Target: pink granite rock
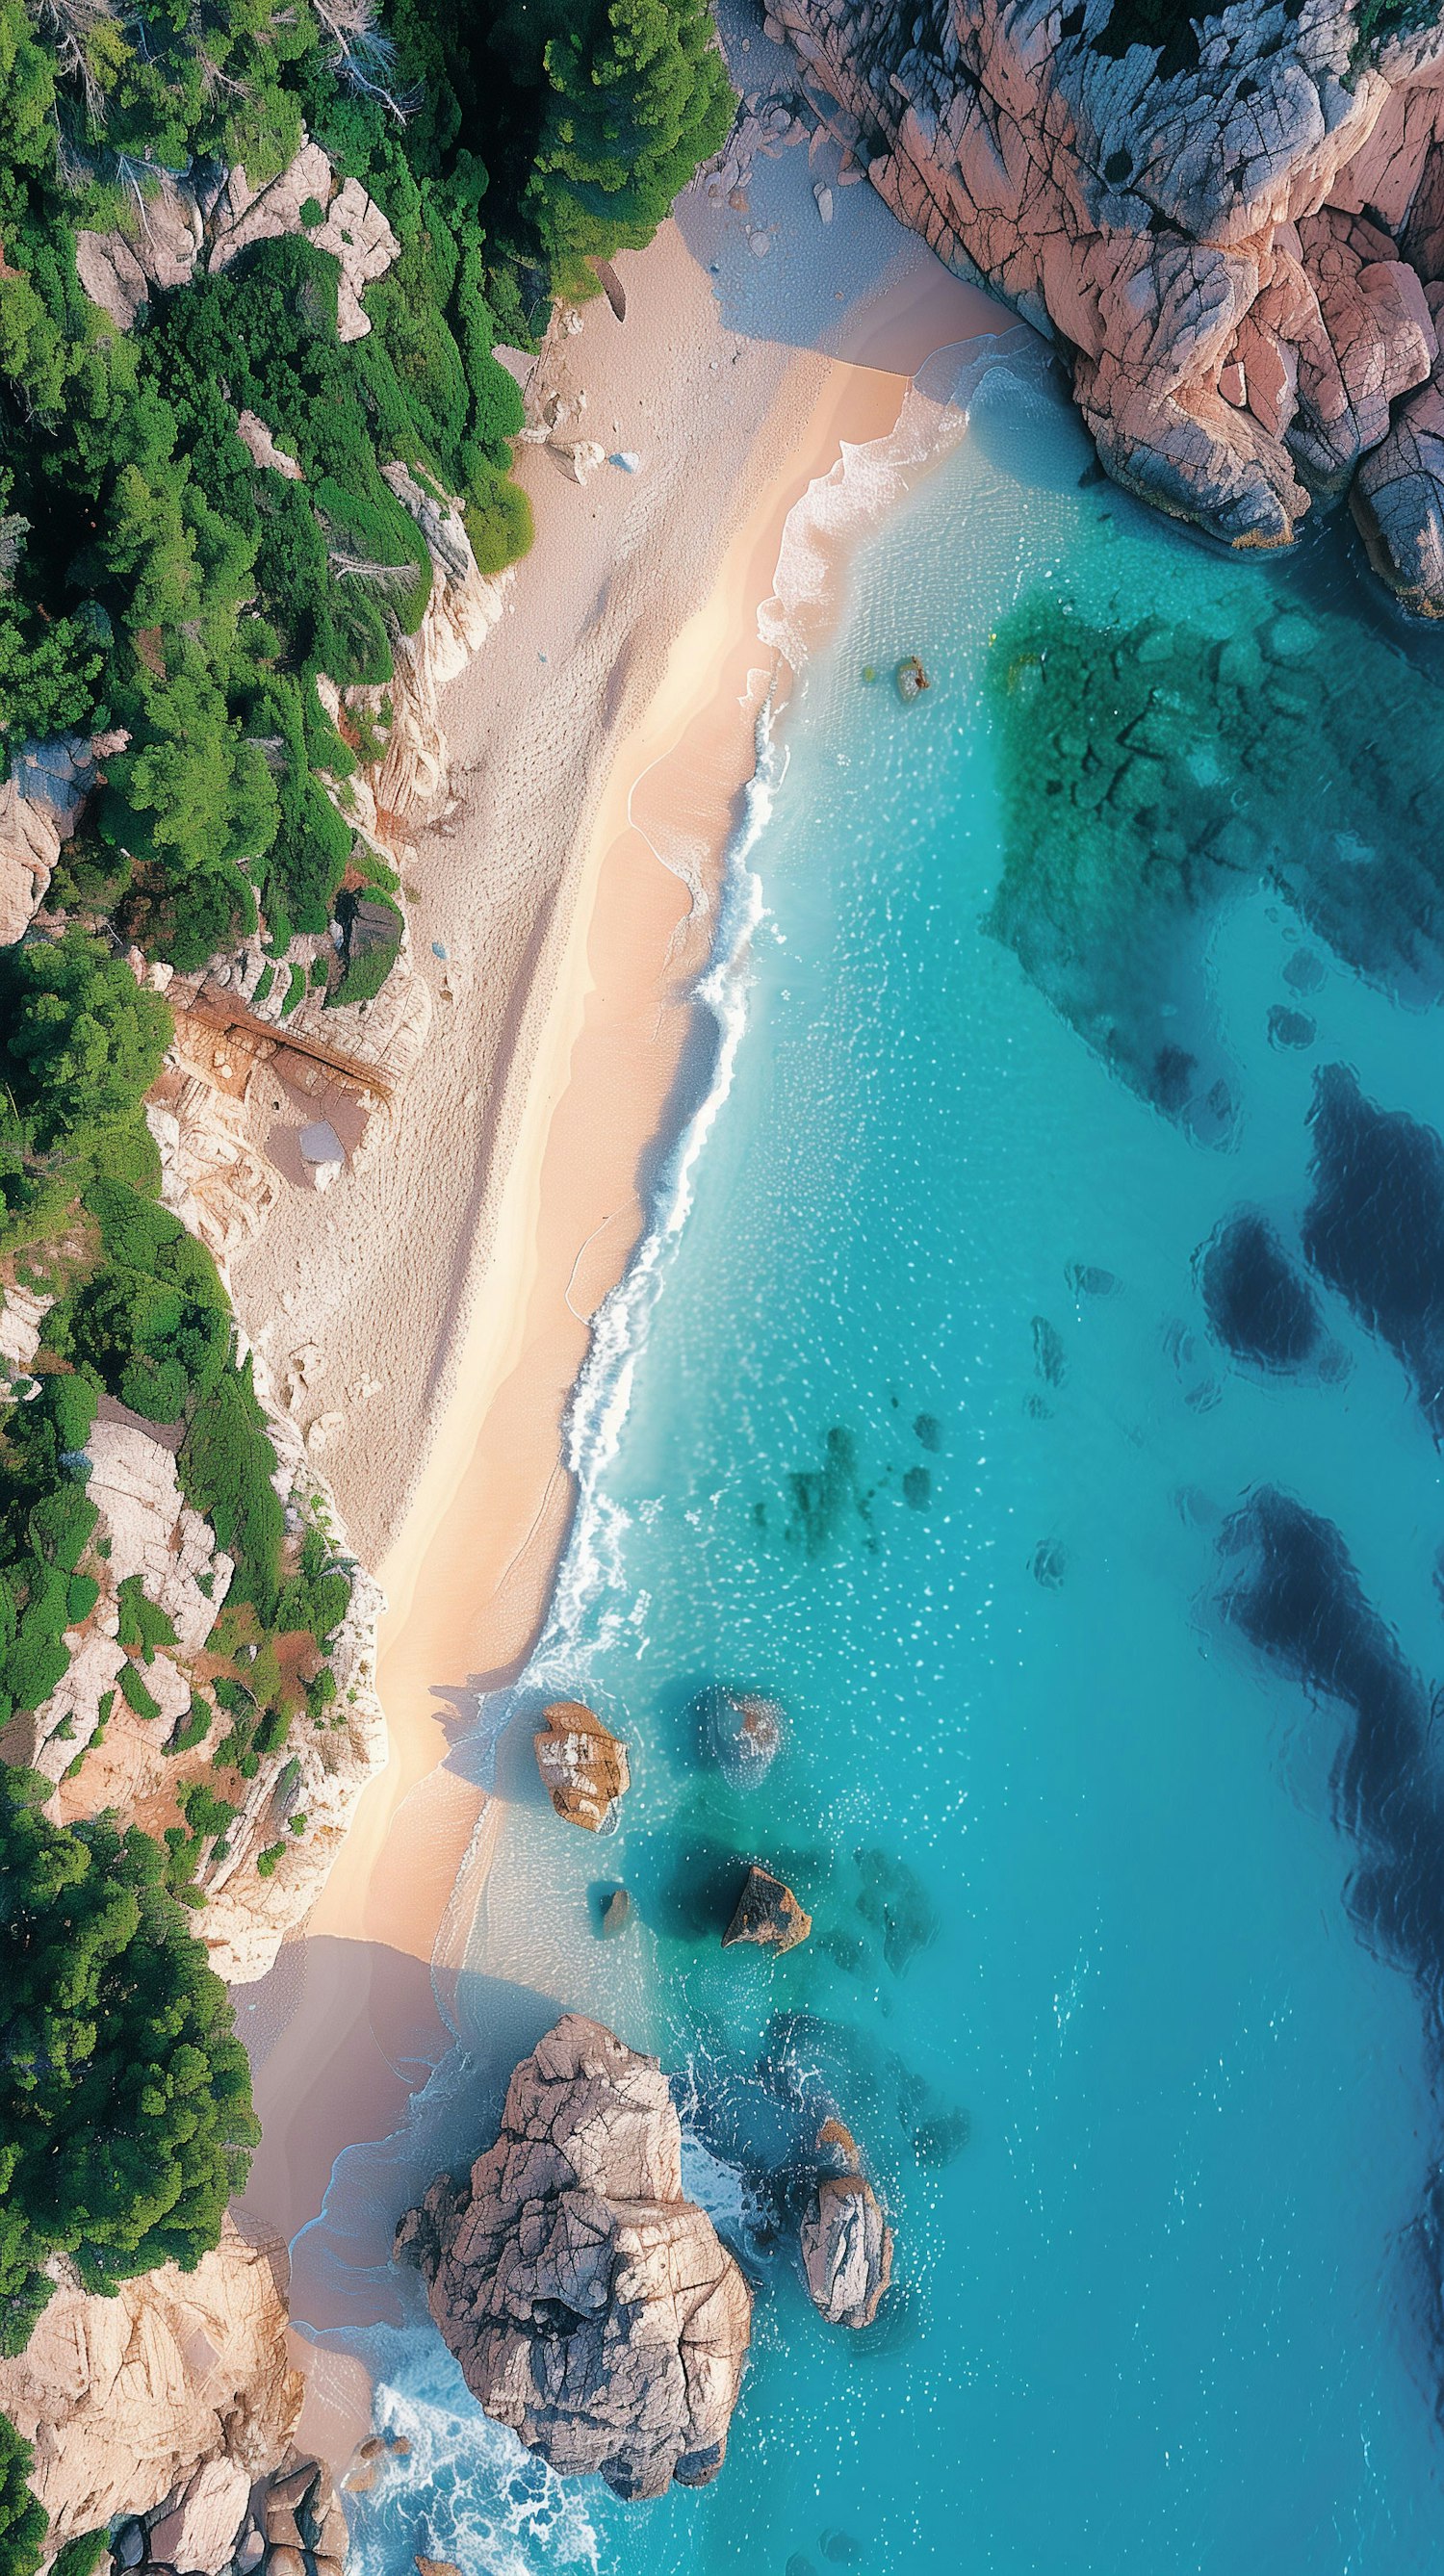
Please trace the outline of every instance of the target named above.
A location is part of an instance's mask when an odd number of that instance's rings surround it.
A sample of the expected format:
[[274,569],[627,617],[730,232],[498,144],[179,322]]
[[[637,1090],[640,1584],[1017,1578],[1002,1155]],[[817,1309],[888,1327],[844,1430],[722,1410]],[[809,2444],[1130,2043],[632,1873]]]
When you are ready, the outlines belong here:
[[1411,605],[1444,615],[1438,343],[1430,288],[1444,279],[1444,11],[1363,51],[1350,0],[1305,0],[1297,10],[1233,8],[1187,23],[1166,49],[1110,35],[1119,0],[922,0],[918,15],[887,0],[775,0],[773,17],[800,55],[812,104],[892,207],[958,272],[981,281],[1059,341],[1102,462],[1119,483],[1240,548],[1289,544],[1317,492],[1341,493],[1359,471],[1358,508],[1377,567]]
[[594,2022],[569,2014],[511,2076],[499,2137],[460,2183],[443,2174],[397,2229],[397,2253],[421,2268],[433,2316],[480,2404],[562,2474],[598,2473],[625,2500],[658,2496],[672,2483],[704,2485],[720,2470],[750,2336],[751,2293],[704,2212],[682,2196],[680,2124],[661,2068]]

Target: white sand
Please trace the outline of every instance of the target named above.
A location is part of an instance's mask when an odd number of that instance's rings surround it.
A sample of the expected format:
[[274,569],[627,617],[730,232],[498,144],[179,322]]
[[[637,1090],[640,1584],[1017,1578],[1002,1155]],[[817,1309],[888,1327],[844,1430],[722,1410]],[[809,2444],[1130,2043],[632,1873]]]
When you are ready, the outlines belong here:
[[[242,2027],[257,2033],[256,2097],[266,2134],[246,2202],[250,2219],[291,2239],[317,2212],[334,2157],[352,2139],[384,2136],[399,2120],[418,2065],[447,2045],[428,1974],[439,1928],[478,1820],[478,1794],[444,1763],[449,1742],[466,1732],[474,1692],[518,1671],[538,1628],[572,1503],[560,1431],[595,1309],[623,1272],[644,1220],[638,1181],[677,1075],[713,922],[655,852],[683,847],[711,888],[752,756],[754,718],[769,661],[756,632],[791,507],[851,443],[885,435],[923,356],[999,318],[902,237],[885,302],[864,299],[847,318],[846,359],[736,337],[720,325],[708,275],[670,224],[649,251],[626,260],[627,324],[596,304],[569,353],[598,437],[644,454],[638,478],[607,468],[580,490],[539,450],[523,452],[539,530],[505,624],[448,696],[453,752],[470,779],[464,831],[426,846],[415,914],[418,952],[437,937],[472,970],[409,1091],[394,1140],[369,1169],[279,1224],[237,1270],[247,1324],[279,1315],[281,1290],[299,1285],[296,1337],[320,1342],[337,1385],[369,1373],[384,1386],[326,1457],[358,1545],[375,1551],[392,1606],[381,1636],[380,1686],[393,1740],[302,1941],[243,2002]],[[308,2434],[342,2457],[355,2406],[317,2381]],[[339,2324],[305,2280],[296,2309],[314,2325]]]

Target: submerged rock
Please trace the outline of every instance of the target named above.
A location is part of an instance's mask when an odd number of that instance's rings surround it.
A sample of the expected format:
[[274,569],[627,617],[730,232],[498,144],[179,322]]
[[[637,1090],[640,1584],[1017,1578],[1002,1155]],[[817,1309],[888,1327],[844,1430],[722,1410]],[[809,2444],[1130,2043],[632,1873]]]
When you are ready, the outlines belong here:
[[751,2293],[704,2212],[681,2194],[681,2125],[657,2060],[637,2054],[598,2023],[569,2014],[511,2076],[498,2139],[460,2183],[444,2173],[397,2229],[397,2256],[417,2263],[426,2282],[431,2313],[480,2405],[563,2475],[598,2474],[626,2501],[659,2496],[673,2483],[703,2485],[720,2469],[750,2336]]
[[550,1704],[543,1712],[545,1727],[533,1736],[538,1769],[558,1816],[595,1833],[609,1821],[615,1801],[630,1787],[627,1747],[593,1711],[580,1702],[563,1701]]
[[759,1785],[768,1772],[785,1738],[779,1703],[755,1693],[736,1692],[720,1686],[703,1692],[694,1704],[704,1742],[730,1787],[744,1793]]
[[818,2174],[801,2229],[802,2262],[812,2302],[826,2321],[856,2329],[871,2325],[890,2283],[894,2256],[894,2238],[872,2186],[863,2174],[854,2139],[838,2120],[828,2120],[819,2133],[816,2148],[841,2169]]
[[1210,1325],[1220,1340],[1237,1357],[1279,1370],[1299,1368],[1316,1354],[1323,1333],[1318,1304],[1306,1279],[1296,1270],[1272,1224],[1256,1211],[1241,1211],[1219,1225],[1200,1262],[1202,1289]]
[[628,1927],[631,1911],[631,1897],[626,1887],[618,1886],[606,1894],[601,1904],[599,1928],[603,1938],[616,1938]]
[[730,1923],[722,1938],[723,1948],[745,1942],[772,1949],[779,1955],[804,1942],[811,1932],[812,1920],[785,1882],[755,1864],[750,1867]]

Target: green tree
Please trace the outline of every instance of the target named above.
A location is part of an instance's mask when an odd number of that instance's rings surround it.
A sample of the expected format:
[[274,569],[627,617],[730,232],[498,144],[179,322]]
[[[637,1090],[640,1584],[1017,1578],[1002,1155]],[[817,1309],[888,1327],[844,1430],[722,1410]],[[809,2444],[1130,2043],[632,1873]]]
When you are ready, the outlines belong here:
[[33,2457],[30,2445],[23,2440],[7,2417],[0,2415],[0,2576],[33,2576],[40,2562],[47,2531],[47,2514],[26,2483]]
[[147,1836],[104,1815],[61,1829],[42,1813],[51,1785],[35,1773],[17,1769],[0,1780],[0,2261],[0,2348],[21,2350],[53,2286],[43,2266],[58,2251],[71,2256],[87,2289],[104,2293],[169,2260],[189,2271],[218,2240],[226,2201],[244,2182],[256,2137],[247,2060],[236,2038],[226,1992],[166,1886],[166,1856]]
[[730,125],[733,97],[705,0],[612,0],[603,14],[577,18],[546,42],[544,60],[552,98],[526,195],[558,290],[575,296],[594,286],[585,261],[618,246],[644,246],[700,162],[719,150]]
[[94,939],[70,929],[60,938],[0,950],[0,1246],[44,1232],[61,1217],[102,1159],[114,1166],[145,1163],[141,1100],[159,1072],[171,1025],[169,1011],[155,995],[139,990],[128,967]]
[[15,1118],[34,1148],[45,1153],[83,1137],[97,1141],[107,1130],[129,1123],[158,1072],[170,1032],[170,1014],[157,996],[138,988],[131,970],[97,941],[73,929],[54,941],[36,941],[0,952],[0,1074]]

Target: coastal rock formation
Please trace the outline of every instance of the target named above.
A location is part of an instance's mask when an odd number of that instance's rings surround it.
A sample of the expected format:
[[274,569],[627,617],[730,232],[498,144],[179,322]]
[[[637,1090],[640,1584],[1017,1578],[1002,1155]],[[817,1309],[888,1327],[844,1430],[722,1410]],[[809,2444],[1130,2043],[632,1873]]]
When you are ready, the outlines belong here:
[[627,1746],[584,1703],[564,1701],[550,1704],[543,1712],[544,1728],[533,1736],[539,1772],[559,1817],[592,1832],[600,1831],[610,1819],[614,1803],[630,1786]]
[[173,2567],[209,2571],[225,2564],[245,2513],[249,2486],[284,2454],[298,2419],[303,2388],[286,2355],[286,2311],[267,2256],[246,2244],[227,2218],[219,2245],[187,2275],[170,2265],[126,2283],[113,2298],[87,2294],[71,2279],[60,2283],[19,2357],[0,2360],[0,2408],[34,2449],[30,2483],[48,2513],[50,2549],[124,2515],[181,2514],[197,2537],[215,2535],[235,2504],[222,2555],[170,2558]]
[[1141,0],[924,0],[916,13],[883,0],[771,0],[770,28],[797,48],[813,104],[893,208],[955,269],[994,290],[1058,342],[1103,464],[1120,484],[1237,547],[1288,544],[1316,493],[1352,491],[1376,566],[1413,608],[1444,615],[1444,389],[1436,321],[1444,293],[1444,11],[1406,12],[1405,32],[1381,31],[1349,0],[1275,0],[1188,16]]
[[841,2122],[829,2119],[818,2134],[817,2149],[828,2154],[834,2170],[818,2174],[801,2227],[801,2247],[806,2283],[814,2305],[827,2322],[858,2329],[872,2324],[891,2281],[895,2240],[870,2182],[864,2176],[855,2142]]
[[[255,1379],[278,1462],[275,1482],[293,1515],[331,1529],[336,1559],[351,1583],[347,1610],[330,1640],[328,1663],[337,1683],[331,1724],[322,1730],[300,1729],[274,1756],[264,1761],[220,1847],[210,1850],[196,1875],[208,1901],[198,1923],[216,1971],[230,1983],[251,1982],[268,1972],[287,1933],[302,1922],[321,1893],[364,1789],[387,1760],[387,1728],[376,1686],[377,1628],[386,1603],[379,1585],[347,1550],[336,1503],[293,1419],[278,1407],[265,1364],[254,1354]],[[283,1864],[267,1877],[257,1871],[258,1856],[285,1828],[288,1846]],[[288,1828],[292,1814],[305,1815],[305,1836],[292,1840]]]
[[755,1944],[781,1954],[803,1943],[811,1932],[812,1920],[785,1882],[755,1864],[748,1871],[730,1923],[722,1938],[723,1948],[741,1943]]
[[598,2473],[623,2499],[638,2500],[713,2479],[721,2465],[750,2335],[751,2293],[705,2214],[681,2194],[681,2127],[661,2068],[594,2022],[569,2014],[511,2076],[499,2137],[461,2183],[444,2174],[400,2223],[396,2253],[419,2264],[433,2316],[479,2403],[563,2475]]
[[744,1794],[759,1785],[769,1771],[783,1741],[782,1711],[777,1703],[756,1693],[738,1692],[719,1686],[702,1693],[694,1705],[705,1744],[730,1787]]

